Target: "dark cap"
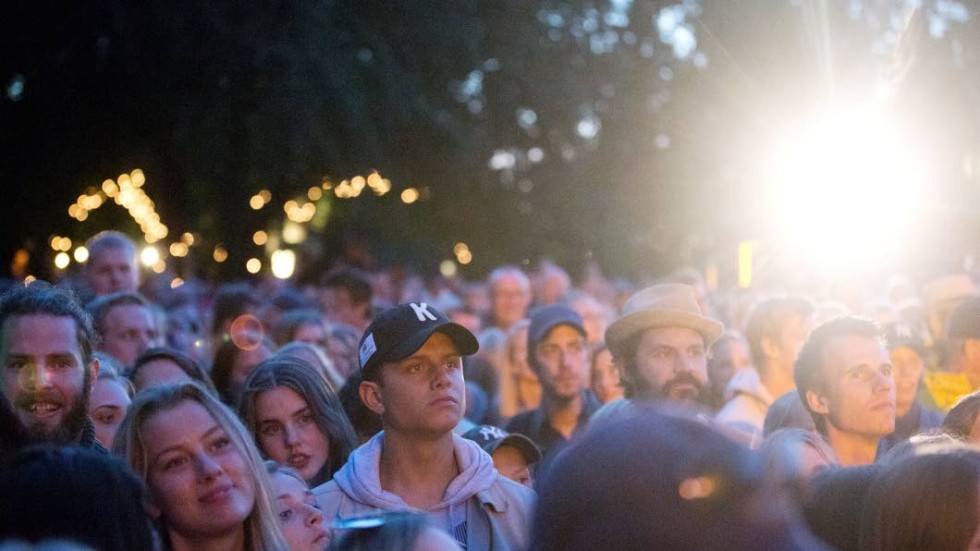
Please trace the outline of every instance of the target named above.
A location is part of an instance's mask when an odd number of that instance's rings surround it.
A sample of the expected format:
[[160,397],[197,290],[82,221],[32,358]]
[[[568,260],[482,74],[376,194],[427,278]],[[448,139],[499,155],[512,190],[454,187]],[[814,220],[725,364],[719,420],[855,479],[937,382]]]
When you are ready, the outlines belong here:
[[475,442],[489,454],[493,454],[500,446],[507,445],[515,448],[522,454],[529,465],[538,462],[542,457],[540,449],[527,437],[521,434],[507,432],[495,426],[489,425],[481,425],[465,433],[463,437]]
[[367,329],[361,339],[358,354],[359,364],[363,372],[381,363],[402,360],[417,351],[434,333],[439,332],[449,337],[462,355],[472,355],[478,350],[479,346],[475,336],[461,325],[451,322],[444,313],[424,303],[411,303],[394,306],[379,313]]
[[948,319],[948,338],[953,339],[980,339],[980,298],[969,298],[954,309]]
[[528,349],[532,350],[537,343],[546,337],[551,330],[560,325],[569,325],[585,337],[586,335],[582,318],[576,311],[567,306],[559,304],[553,304],[533,309],[530,314],[530,325],[528,333]]
[[902,347],[907,347],[917,351],[921,355],[925,355],[925,344],[923,339],[910,325],[903,323],[893,323],[886,326],[884,330],[886,345],[889,351]]

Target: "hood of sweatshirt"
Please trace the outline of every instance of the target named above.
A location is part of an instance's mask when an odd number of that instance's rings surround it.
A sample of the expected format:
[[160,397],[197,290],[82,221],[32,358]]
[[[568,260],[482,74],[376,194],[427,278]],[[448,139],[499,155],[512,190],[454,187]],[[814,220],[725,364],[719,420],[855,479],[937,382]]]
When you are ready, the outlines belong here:
[[[381,509],[406,509],[410,508],[399,495],[383,490],[380,483],[380,461],[384,440],[384,432],[382,431],[351,453],[346,464],[334,475],[333,479],[343,492],[358,502]],[[490,488],[498,476],[490,456],[474,442],[453,434],[454,452],[461,472],[448,486],[441,502],[427,510],[431,513],[438,512],[459,506],[479,492]]]

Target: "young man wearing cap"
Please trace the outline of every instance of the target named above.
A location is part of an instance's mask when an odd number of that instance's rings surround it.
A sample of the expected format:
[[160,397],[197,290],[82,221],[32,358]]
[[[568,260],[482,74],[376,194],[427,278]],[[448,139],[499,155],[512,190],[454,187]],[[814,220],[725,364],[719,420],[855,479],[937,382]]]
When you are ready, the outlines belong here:
[[591,416],[601,406],[598,400],[588,388],[589,383],[590,357],[586,334],[581,317],[568,306],[556,304],[537,308],[531,312],[530,325],[528,333],[528,362],[542,384],[542,399],[538,408],[517,415],[506,425],[509,432],[522,434],[528,437],[542,449],[546,464],[576,432],[585,429]]
[[313,490],[326,518],[334,521],[394,510],[419,510],[428,513],[466,549],[526,549],[529,545],[528,535],[534,492],[501,476],[494,469],[492,459],[474,443],[453,433],[466,408],[461,356],[474,354],[479,347],[474,336],[462,326],[451,322],[445,314],[422,303],[392,307],[378,315],[360,340],[359,359],[363,380],[358,391],[364,404],[381,417],[383,430],[355,451],[331,481]]
[[463,437],[474,441],[490,454],[495,468],[499,474],[529,488],[533,488],[533,480],[530,468],[543,458],[539,449],[527,436],[519,434],[511,434],[497,427],[490,425],[481,425],[467,432]]
[[622,316],[611,324],[606,333],[606,341],[628,387],[628,399],[618,400],[605,405],[593,416],[593,424],[626,417],[631,414],[636,403],[652,404],[667,401],[696,405],[702,399],[707,381],[707,349],[724,329],[721,323],[701,314],[695,289],[687,284],[669,283],[656,285],[636,293],[624,304]]
[[918,393],[924,370],[925,347],[922,340],[911,327],[905,324],[891,324],[885,328],[885,339],[892,365],[896,396],[895,400],[896,416],[894,432],[879,441],[878,457],[899,443],[919,433],[940,427],[943,420],[943,413],[920,404]]
[[850,316],[833,319],[819,326],[811,332],[800,351],[795,363],[794,374],[800,398],[813,419],[817,429],[826,439],[844,466],[869,464],[875,461],[879,440],[895,430],[895,385],[893,380],[891,359],[884,345],[880,328],[870,320]]

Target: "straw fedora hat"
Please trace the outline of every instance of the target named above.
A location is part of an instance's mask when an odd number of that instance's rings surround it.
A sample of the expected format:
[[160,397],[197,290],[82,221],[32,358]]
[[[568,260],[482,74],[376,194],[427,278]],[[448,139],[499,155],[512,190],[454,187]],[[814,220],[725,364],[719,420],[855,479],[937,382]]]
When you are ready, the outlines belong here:
[[686,284],[670,283],[656,285],[643,289],[628,299],[624,305],[622,315],[609,326],[605,334],[606,344],[615,355],[623,355],[622,346],[632,337],[648,329],[662,327],[681,327],[693,329],[702,335],[708,346],[720,335],[724,328],[720,322],[702,315],[697,299],[694,288]]

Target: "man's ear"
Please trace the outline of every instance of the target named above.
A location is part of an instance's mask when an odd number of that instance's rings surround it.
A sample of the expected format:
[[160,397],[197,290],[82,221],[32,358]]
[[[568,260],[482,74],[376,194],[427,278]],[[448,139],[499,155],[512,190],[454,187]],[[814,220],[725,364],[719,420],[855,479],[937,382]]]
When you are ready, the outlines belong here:
[[627,373],[627,364],[623,357],[613,355],[613,368],[618,371],[620,377],[621,385],[625,387],[629,386],[635,390],[636,386],[636,382],[632,378],[631,374]]
[[826,398],[813,390],[807,390],[806,393],[807,404],[810,410],[819,414],[829,414],[829,409]]
[[90,371],[90,386],[94,388],[100,369],[100,363],[98,359],[94,356],[88,367]]
[[380,383],[369,381],[362,381],[358,389],[361,400],[370,410],[379,415],[384,415],[384,406],[382,402]]
[[759,344],[762,351],[766,358],[771,358],[779,355],[779,348],[775,340],[769,337],[765,336],[760,339]]

